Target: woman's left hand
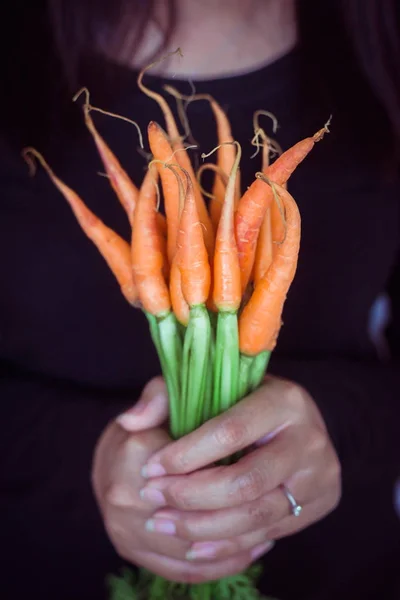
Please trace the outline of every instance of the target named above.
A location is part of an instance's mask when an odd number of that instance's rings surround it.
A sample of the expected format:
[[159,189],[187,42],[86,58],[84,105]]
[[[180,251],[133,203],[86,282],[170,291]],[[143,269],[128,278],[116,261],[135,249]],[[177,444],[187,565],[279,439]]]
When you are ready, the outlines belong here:
[[[224,414],[208,422],[196,431],[162,449],[149,460],[143,474],[149,481],[140,495],[157,509],[147,528],[154,531],[169,531],[193,544],[187,558],[194,560],[220,559],[246,550],[255,557],[262,552],[264,543],[295,533],[325,516],[337,506],[341,493],[340,465],[322,418],[316,405],[307,392],[298,385],[278,378],[268,377],[263,386]],[[216,462],[241,450],[246,450],[245,455],[235,464],[228,466],[213,466]],[[301,507],[298,517],[294,515],[285,487]],[[152,488],[162,493],[151,493]]]

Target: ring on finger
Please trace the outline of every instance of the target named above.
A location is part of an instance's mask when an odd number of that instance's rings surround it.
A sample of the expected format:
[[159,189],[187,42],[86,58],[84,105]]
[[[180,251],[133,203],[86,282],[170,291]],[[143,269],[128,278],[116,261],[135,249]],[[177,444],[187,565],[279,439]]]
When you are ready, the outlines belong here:
[[286,485],[282,484],[282,489],[284,494],[290,505],[291,510],[292,514],[296,517],[300,516],[301,513],[303,508],[296,500],[292,494],[289,490]]

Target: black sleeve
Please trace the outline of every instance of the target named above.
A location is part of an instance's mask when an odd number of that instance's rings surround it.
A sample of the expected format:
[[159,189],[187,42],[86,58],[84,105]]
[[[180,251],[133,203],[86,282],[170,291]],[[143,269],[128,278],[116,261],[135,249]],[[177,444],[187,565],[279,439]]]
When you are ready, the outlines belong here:
[[[2,561],[2,598],[20,598],[18,589],[21,584],[34,592],[35,597],[54,598],[104,598],[106,574],[118,569],[121,562],[114,552],[108,540],[92,493],[90,476],[93,453],[98,438],[110,420],[135,401],[133,392],[117,394],[94,389],[79,388],[56,381],[46,381],[18,372],[3,369],[0,381],[0,393],[2,410],[0,444],[0,473],[1,541],[4,551]],[[22,574],[27,583],[18,580]]]

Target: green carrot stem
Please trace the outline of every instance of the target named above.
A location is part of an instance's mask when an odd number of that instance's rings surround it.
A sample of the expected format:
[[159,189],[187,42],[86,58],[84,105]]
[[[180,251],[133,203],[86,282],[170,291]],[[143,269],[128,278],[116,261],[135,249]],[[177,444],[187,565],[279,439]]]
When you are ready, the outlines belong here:
[[214,370],[215,350],[215,337],[213,328],[211,326],[211,336],[209,352],[207,375],[206,376],[206,388],[205,392],[203,412],[202,417],[202,421],[205,422],[210,419],[211,419],[213,415],[212,411],[213,393],[213,374]]
[[208,369],[211,338],[211,326],[209,316],[205,305],[190,307],[190,316],[184,343],[184,363],[187,362],[188,366],[184,365],[183,368],[188,371],[187,390],[184,400],[186,404],[184,428],[186,433],[192,431],[202,424],[203,420],[204,405],[207,386],[207,375]]
[[181,388],[181,405],[180,409],[181,417],[179,435],[181,437],[185,435],[186,431],[186,424],[188,420],[188,409],[189,387],[190,365],[190,355],[193,338],[193,327],[188,326],[185,334],[183,348],[182,365]]
[[253,391],[258,388],[262,381],[265,375],[271,355],[271,351],[266,351],[260,353],[253,358],[252,366],[250,371],[249,388],[249,392]]
[[213,600],[211,596],[211,588],[212,584],[208,583],[198,584],[195,596],[196,600]]
[[238,395],[240,399],[244,398],[249,392],[250,380],[250,375],[252,367],[254,361],[254,357],[243,354],[240,354],[239,379],[239,386]]
[[179,333],[178,324],[175,316],[172,312],[167,315],[157,320],[159,336],[159,342],[162,358],[161,363],[165,380],[167,385],[169,399],[170,413],[170,430],[172,437],[177,438],[179,435],[181,426],[180,403],[181,394],[180,393],[180,373],[182,357],[182,343]]
[[238,398],[239,353],[239,349],[237,312],[220,312],[218,317],[215,356],[214,381],[213,416],[225,411],[237,402]]

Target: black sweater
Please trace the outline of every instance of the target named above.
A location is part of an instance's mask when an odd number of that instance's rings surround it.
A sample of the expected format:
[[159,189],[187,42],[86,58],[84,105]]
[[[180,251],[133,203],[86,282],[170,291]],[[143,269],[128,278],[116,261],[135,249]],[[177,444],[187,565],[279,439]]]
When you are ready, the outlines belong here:
[[[30,594],[42,600],[97,600],[104,597],[104,578],[122,564],[107,539],[90,488],[90,470],[94,445],[108,421],[136,400],[143,385],[160,370],[143,315],[127,305],[101,256],[81,232],[69,208],[42,171],[31,180],[21,159],[3,146],[0,151],[0,384],[2,418],[0,422],[0,538],[5,556],[1,562],[0,595],[3,600],[22,598]],[[344,494],[340,507],[328,518],[292,538],[280,541],[265,562],[264,590],[281,599],[331,600],[338,598],[400,598],[396,569],[400,563],[400,528],[393,509],[393,487],[400,470],[400,338],[399,333],[400,299],[394,283],[399,280],[400,214],[399,181],[381,166],[375,140],[359,140],[340,111],[333,116],[332,131],[315,149],[291,179],[290,188],[301,209],[303,233],[298,271],[284,310],[284,326],[269,370],[292,379],[309,389],[323,414],[343,464]],[[195,85],[198,91],[212,93],[228,111],[234,135],[243,146],[242,179],[247,186],[260,166],[259,156],[251,160],[252,113],[261,107],[274,113],[281,124],[276,136],[283,149],[318,130],[328,118],[330,107],[319,98],[314,81],[312,102],[300,88],[299,57],[295,51],[269,67],[244,76]],[[110,226],[129,239],[128,223],[106,179],[96,175],[103,168],[87,131],[80,138],[60,130],[46,156],[61,177],[80,193],[90,208]],[[124,123],[95,115],[97,126],[134,180],[140,183],[146,162],[137,152],[136,130]],[[132,73],[118,101],[110,108],[138,121],[143,129],[151,118],[163,123],[157,104],[138,93]],[[207,102],[192,103],[189,112],[193,135],[204,152],[216,144],[213,118]],[[391,298],[391,318],[386,338],[379,337],[379,348],[371,333],[371,313],[376,299],[386,292]],[[366,107],[360,107],[360,118],[374,119]],[[173,80],[187,94],[189,85]]]

